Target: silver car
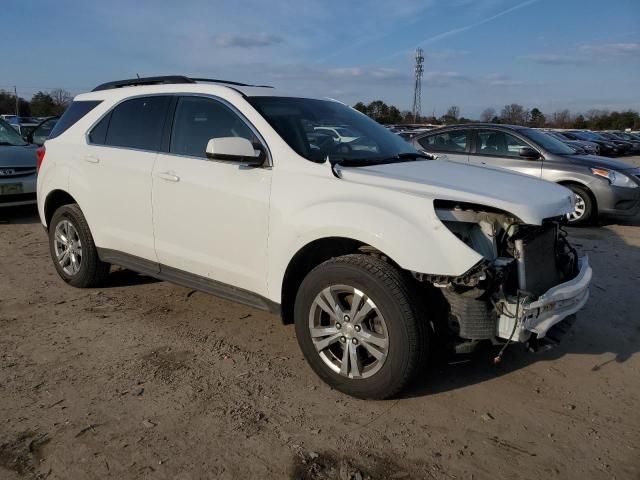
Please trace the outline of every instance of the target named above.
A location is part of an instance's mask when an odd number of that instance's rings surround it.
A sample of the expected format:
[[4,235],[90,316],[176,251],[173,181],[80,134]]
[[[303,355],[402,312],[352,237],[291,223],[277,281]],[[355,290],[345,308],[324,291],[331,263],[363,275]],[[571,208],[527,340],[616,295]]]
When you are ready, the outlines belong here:
[[591,155],[577,155],[573,148],[539,130],[520,126],[488,124],[466,124],[436,129],[408,140],[418,149],[450,160],[489,168],[506,169],[561,184],[573,191],[576,197],[576,210],[567,217],[570,224],[587,224],[599,215],[623,216],[627,217],[636,215],[640,210],[640,168],[606,157]]
[[37,167],[36,146],[28,144],[17,132],[13,127],[0,117],[0,207],[36,204],[36,183]]

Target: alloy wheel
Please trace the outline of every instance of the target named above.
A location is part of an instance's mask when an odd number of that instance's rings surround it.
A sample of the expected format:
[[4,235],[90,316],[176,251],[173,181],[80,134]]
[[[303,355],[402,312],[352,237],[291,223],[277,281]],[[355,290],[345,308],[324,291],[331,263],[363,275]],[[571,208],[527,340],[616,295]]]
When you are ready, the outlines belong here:
[[357,288],[346,285],[332,285],[322,290],[315,298],[311,306],[308,325],[314,346],[323,361],[330,369],[344,377],[353,378],[367,378],[377,373],[383,365],[388,355],[389,342],[388,331],[384,318],[373,300]]
[[82,259],[82,244],[77,230],[71,222],[67,219],[63,219],[57,225],[55,229],[54,248],[57,262],[65,273],[70,276],[76,275],[80,270]]

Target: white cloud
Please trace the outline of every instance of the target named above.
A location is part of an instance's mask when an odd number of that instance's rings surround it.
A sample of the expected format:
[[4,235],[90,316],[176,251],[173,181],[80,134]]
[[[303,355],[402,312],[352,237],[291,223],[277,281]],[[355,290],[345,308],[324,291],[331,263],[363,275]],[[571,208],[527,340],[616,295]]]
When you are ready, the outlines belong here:
[[629,42],[631,43],[614,43],[592,44],[584,44],[577,47],[563,52],[537,53],[526,55],[521,58],[537,63],[549,65],[582,65],[595,62],[605,62],[620,57],[640,57],[640,43]]
[[580,46],[578,50],[583,53],[589,55],[600,55],[633,56],[640,56],[640,43],[628,42],[630,43],[611,43],[600,45],[588,44]]
[[489,86],[496,87],[514,87],[521,86],[525,85],[525,82],[519,80],[511,79],[508,75],[500,74],[492,74],[484,76],[484,79]]
[[236,47],[243,48],[266,47],[281,43],[283,42],[283,38],[279,36],[270,34],[245,35],[223,34],[213,36],[213,42],[215,46],[222,47]]

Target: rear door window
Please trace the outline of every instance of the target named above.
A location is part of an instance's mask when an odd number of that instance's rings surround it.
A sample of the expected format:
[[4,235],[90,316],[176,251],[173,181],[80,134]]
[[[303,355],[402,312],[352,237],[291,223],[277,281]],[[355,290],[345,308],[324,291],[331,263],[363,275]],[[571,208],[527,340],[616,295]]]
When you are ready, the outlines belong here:
[[95,137],[96,143],[100,143],[102,133],[106,128],[106,134],[104,144],[110,146],[156,151],[160,151],[164,124],[171,98],[170,96],[153,96],[130,99],[116,106],[110,114],[110,118],[107,126],[103,125],[104,118],[91,132],[90,138]]
[[100,101],[73,101],[58,121],[48,137],[49,140],[57,137],[63,133],[102,102]]
[[482,130],[477,132],[476,153],[485,155],[515,157],[519,157],[521,147],[530,147],[527,143],[512,135],[502,131],[492,130]]
[[418,142],[425,150],[430,151],[464,152],[467,150],[468,142],[468,130],[457,130],[453,131],[428,135],[419,139]]

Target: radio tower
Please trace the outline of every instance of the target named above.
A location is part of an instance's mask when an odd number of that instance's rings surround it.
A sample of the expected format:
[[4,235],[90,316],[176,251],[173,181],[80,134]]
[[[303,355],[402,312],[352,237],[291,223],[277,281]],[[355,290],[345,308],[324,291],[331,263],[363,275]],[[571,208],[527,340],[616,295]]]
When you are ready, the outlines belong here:
[[418,123],[418,119],[421,115],[421,83],[424,70],[424,57],[422,48],[417,48],[415,58],[415,79],[414,90],[413,105],[412,110],[414,118],[414,122]]

